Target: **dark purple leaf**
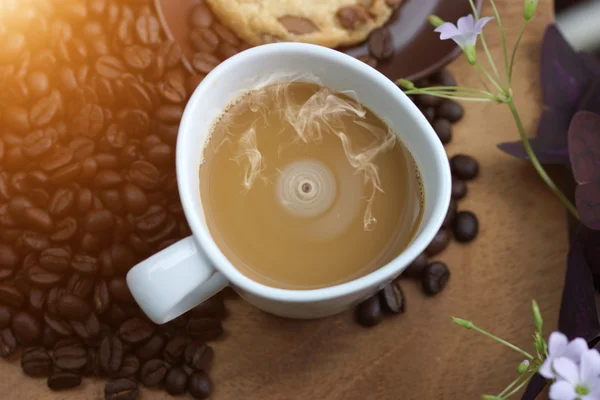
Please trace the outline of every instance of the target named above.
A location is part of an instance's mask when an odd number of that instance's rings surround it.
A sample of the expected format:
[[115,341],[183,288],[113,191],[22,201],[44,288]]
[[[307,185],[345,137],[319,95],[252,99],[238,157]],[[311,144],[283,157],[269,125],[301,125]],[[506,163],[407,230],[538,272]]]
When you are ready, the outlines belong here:
[[593,74],[597,76],[600,76],[600,60],[595,54],[584,52],[580,52],[579,55],[580,58],[588,70]]
[[593,80],[588,90],[582,99],[579,106],[578,111],[588,111],[592,112],[596,114],[600,114],[600,77]]
[[575,111],[590,82],[594,78],[594,74],[590,69],[593,65],[581,58],[564,38],[555,25],[549,25],[544,36],[541,63],[541,76],[544,104],[548,106],[566,110]]
[[542,391],[545,387],[547,383],[546,379],[540,375],[536,373],[533,377],[529,383],[522,397],[522,400],[536,400],[537,397]]
[[600,290],[600,231],[587,228],[586,226],[581,226],[578,233],[578,240],[582,243],[584,256],[594,279],[596,290]]
[[576,195],[575,197],[577,210],[581,220],[589,229],[600,230],[600,182],[591,182],[578,185],[576,191]]
[[569,155],[574,176],[576,181],[581,182],[588,182],[600,180],[600,116],[587,111],[579,111],[573,118],[571,122],[568,135]]

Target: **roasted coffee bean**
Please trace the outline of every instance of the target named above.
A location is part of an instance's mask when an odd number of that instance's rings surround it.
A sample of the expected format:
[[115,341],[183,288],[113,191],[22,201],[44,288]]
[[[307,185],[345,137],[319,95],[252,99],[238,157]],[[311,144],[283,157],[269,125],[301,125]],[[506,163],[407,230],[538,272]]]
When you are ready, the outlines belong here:
[[53,349],[55,345],[60,338],[60,335],[49,326],[46,324],[43,329],[42,338],[42,345],[47,349]]
[[144,386],[149,387],[156,387],[160,385],[163,381],[167,373],[167,367],[164,361],[160,359],[154,359],[144,363],[140,371],[140,381]]
[[120,185],[124,179],[117,172],[110,170],[100,170],[96,175],[94,181],[94,186],[101,189],[110,188]]
[[472,157],[467,155],[460,154],[453,156],[450,160],[450,165],[453,176],[466,181],[476,178],[479,172],[479,163]]
[[30,283],[35,286],[42,288],[48,288],[54,286],[62,281],[63,277],[59,274],[52,272],[46,270],[40,267],[36,266],[27,270],[27,278]]
[[56,344],[54,348],[54,352],[55,351],[61,348],[73,346],[80,346],[82,345],[82,341],[79,337],[73,336],[69,336],[71,337],[67,337],[59,339]]
[[49,290],[46,303],[47,311],[54,315],[58,315],[58,311],[57,304],[59,298],[63,295],[67,293],[65,289],[61,287],[54,287]]
[[479,230],[479,223],[477,218],[475,214],[469,211],[462,211],[457,214],[455,219],[454,219],[452,227],[455,239],[460,242],[465,243],[470,242],[475,239],[478,234]]
[[161,355],[166,342],[164,337],[160,334],[156,334],[149,339],[138,347],[136,354],[140,360],[145,361],[155,358],[157,358]]
[[458,103],[454,101],[450,100],[445,100],[440,105],[437,110],[437,114],[439,118],[444,118],[452,122],[457,122],[463,118],[464,114],[464,108]]
[[425,293],[430,295],[434,295],[442,291],[446,285],[450,276],[450,273],[445,263],[439,262],[435,262],[428,265],[425,269],[422,278],[422,283],[423,289]]
[[187,98],[187,93],[185,88],[182,82],[172,81],[158,83],[157,89],[159,94],[167,101],[174,103],[180,103],[184,102]]
[[107,311],[110,301],[108,287],[105,280],[101,280],[96,283],[94,287],[93,300],[94,309],[97,314],[100,315]]
[[406,305],[406,302],[404,294],[398,282],[391,282],[382,289],[379,294],[380,299],[383,309],[390,313],[399,314],[404,313]]
[[114,80],[118,79],[122,77],[126,70],[124,65],[118,58],[111,56],[100,56],[96,62],[95,67],[96,72],[101,76],[108,79]]
[[30,309],[35,313],[39,315],[43,313],[45,307],[45,303],[47,295],[46,291],[42,289],[33,287],[29,293],[29,299]]
[[14,314],[14,310],[10,307],[6,305],[2,304],[0,304],[0,329],[3,329],[9,327],[11,322],[12,317]]
[[47,74],[41,71],[36,71],[29,74],[26,79],[26,83],[30,94],[33,98],[38,99],[48,94],[50,90],[49,78]]
[[62,320],[57,317],[55,317],[48,313],[44,314],[44,321],[53,331],[62,336],[68,336],[73,334],[73,330],[71,326],[66,322]]
[[15,309],[20,309],[24,302],[25,298],[23,294],[16,288],[12,286],[5,284],[0,284],[0,303],[11,307]]
[[26,109],[22,107],[18,106],[6,106],[4,110],[2,122],[8,127],[13,129],[18,132],[27,132],[31,130],[31,126],[28,113]]
[[88,340],[96,339],[100,333],[100,323],[95,313],[91,313],[87,319],[81,321],[73,320],[70,321],[70,324],[76,334],[83,339]]
[[82,380],[81,376],[75,373],[71,372],[56,371],[48,377],[47,384],[50,389],[54,391],[58,391],[71,389],[76,387],[80,385]]
[[122,324],[119,329],[119,334],[121,338],[124,342],[132,344],[136,344],[142,342],[146,340],[152,336],[155,330],[155,326],[143,319],[136,317],[129,319]]
[[217,34],[212,30],[208,28],[199,27],[192,29],[189,35],[189,40],[195,50],[202,53],[207,54],[211,54],[215,52],[220,44],[220,40]]
[[91,295],[94,290],[94,281],[93,277],[87,277],[83,275],[75,273],[69,279],[67,283],[67,291],[71,293],[81,299],[86,299]]
[[187,388],[188,375],[186,373],[182,368],[177,368],[177,367],[169,370],[165,378],[164,383],[165,388],[167,392],[172,395],[180,395],[185,393]]
[[211,26],[214,20],[213,14],[209,7],[204,2],[200,2],[194,7],[189,15],[188,21],[190,25],[194,27],[198,27],[207,28]]
[[210,298],[199,305],[190,310],[188,314],[195,316],[208,317],[212,317],[221,319],[226,316],[226,312],[225,305],[222,299],[218,295]]
[[78,371],[84,368],[87,363],[87,350],[83,346],[76,344],[67,346],[63,346],[54,350],[53,355],[54,364],[59,368],[66,371]]
[[441,98],[436,96],[424,94],[417,96],[416,101],[417,101],[419,105],[426,107],[435,107],[439,105],[444,100]]
[[50,237],[50,239],[55,242],[65,242],[69,240],[74,237],[78,229],[78,225],[76,220],[72,217],[67,217],[56,224],[54,233]]
[[144,44],[148,44],[153,45],[159,43],[160,39],[160,34],[161,28],[160,23],[157,18],[152,15],[141,15],[136,21],[135,28],[138,40]]
[[50,201],[49,210],[50,214],[55,217],[61,218],[66,217],[73,208],[75,204],[75,193],[72,189],[68,188],[58,188],[54,193]]
[[422,275],[423,271],[428,264],[428,260],[427,256],[425,252],[423,252],[410,264],[402,274],[402,276],[407,276],[405,277],[416,279],[420,279]]
[[18,264],[19,260],[19,257],[15,250],[9,246],[5,244],[0,244],[0,270],[4,270],[12,272]]
[[114,217],[110,211],[106,210],[94,210],[90,211],[83,221],[83,228],[88,232],[93,233],[104,232],[108,231],[113,228],[114,221]]
[[209,341],[217,339],[222,336],[223,332],[222,326],[220,320],[215,318],[205,317],[193,317],[189,319],[187,324],[186,331],[192,338],[204,341]]
[[454,77],[448,70],[444,69],[436,73],[431,77],[432,81],[441,86],[456,86],[456,81]]
[[42,325],[39,320],[28,312],[21,311],[15,314],[12,319],[11,324],[12,330],[18,342],[25,346],[29,346],[35,344],[41,339],[42,331]]
[[139,390],[136,381],[132,379],[126,378],[119,378],[106,383],[104,391],[104,400],[134,400],[138,399],[139,395]]
[[87,302],[76,296],[71,294],[67,294],[59,298],[57,303],[58,311],[59,315],[65,318],[73,320],[83,320],[89,317],[92,311],[90,307]]
[[128,304],[135,303],[133,297],[127,285],[127,283],[124,277],[120,277],[111,279],[108,284],[108,290],[112,298],[119,302]]
[[27,225],[36,230],[41,231],[47,232],[53,230],[53,221],[49,214],[46,211],[36,207],[32,207],[24,210],[22,219]]
[[58,169],[58,170],[54,171],[50,178],[50,179],[53,184],[60,185],[66,184],[75,180],[80,176],[81,170],[81,164],[77,162]]
[[183,357],[186,364],[190,367],[198,371],[209,371],[212,365],[213,360],[214,356],[214,352],[211,347],[201,342],[197,341],[188,344],[185,348]]
[[445,250],[448,246],[451,238],[448,229],[442,227],[437,233],[434,237],[432,241],[427,247],[425,251],[428,256],[432,257],[440,253]]
[[0,357],[6,358],[13,354],[17,348],[17,341],[10,328],[7,328],[0,330]]
[[382,314],[381,305],[378,296],[373,296],[368,299],[362,303],[358,305],[355,311],[355,316],[358,323],[362,325],[367,327],[371,327],[376,325],[380,322]]
[[190,395],[195,399],[204,399],[209,398],[212,392],[212,383],[208,375],[203,371],[198,371],[189,376],[187,389]]
[[118,372],[122,365],[124,354],[124,347],[122,341],[116,336],[102,338],[99,349],[99,362],[102,369],[109,374],[114,374]]
[[455,199],[451,199],[449,204],[449,208],[445,218],[442,224],[442,227],[448,227],[452,225],[456,216],[457,212],[457,206],[458,208],[457,202]]
[[133,214],[138,215],[142,214],[146,212],[148,208],[148,200],[144,191],[137,186],[131,183],[127,183],[122,186],[121,193],[121,197],[127,210]]
[[49,178],[47,174],[43,171],[39,170],[35,170],[27,173],[25,179],[25,183],[27,187],[36,188],[40,188],[45,186],[48,182]]
[[115,267],[110,249],[104,249],[99,253],[100,272],[103,277],[109,278],[115,275],[116,271],[116,267]]
[[49,376],[52,370],[53,363],[51,358],[44,347],[31,347],[24,349],[21,359],[21,366],[24,373],[31,377],[45,377]]
[[156,204],[149,207],[146,213],[145,213],[138,218],[136,224],[137,229],[142,232],[150,232],[155,231],[161,227],[165,224],[167,218],[167,214],[165,209],[161,206]]
[[453,179],[452,184],[452,198],[458,200],[462,199],[467,196],[468,188],[466,182],[458,179]]
[[[199,52],[193,55],[192,64],[196,71],[203,74],[207,74],[211,72],[220,62],[220,60],[212,54],[208,52]],[[157,115],[157,117],[165,122],[176,122],[181,118],[175,118],[168,115],[164,117]]]
[[129,354],[125,357],[117,374],[120,378],[129,377],[135,378],[137,374],[140,369],[140,360],[134,355]]
[[377,68],[378,63],[377,59],[368,55],[361,55],[363,56],[358,56],[357,59],[370,66],[373,68]]
[[434,107],[422,107],[424,108],[420,108],[423,114],[430,123],[433,123],[436,118],[436,112]]
[[123,57],[126,64],[130,67],[137,70],[143,70],[148,68],[151,64],[154,56],[151,50],[145,47],[137,45],[132,45],[125,48],[123,52]]
[[369,51],[371,55],[375,58],[379,60],[386,60],[392,57],[394,52],[393,38],[388,28],[383,27],[375,30],[370,34],[368,42]]
[[98,377],[102,375],[102,371],[99,363],[99,359],[98,350],[91,348],[87,348],[87,360],[86,365],[83,371],[83,376],[96,376]]
[[184,337],[180,336],[175,336],[168,341],[165,347],[163,354],[165,361],[172,365],[178,365],[181,361],[185,350],[187,345],[187,341]]
[[23,219],[24,214],[26,209],[33,207],[32,202],[26,197],[22,195],[16,195],[11,198],[8,204],[8,209],[11,214],[16,218]]
[[128,175],[129,180],[134,184],[144,189],[149,190],[155,189],[159,186],[160,182],[160,173],[157,168],[150,163],[142,160],[139,160],[132,163],[129,170]]
[[449,120],[443,119],[437,119],[433,122],[432,126],[436,133],[442,144],[448,144],[452,139],[452,125]]
[[38,128],[44,126],[53,120],[61,107],[62,99],[61,93],[54,89],[49,95],[43,97],[36,102],[31,109],[29,115],[29,119],[34,127]]

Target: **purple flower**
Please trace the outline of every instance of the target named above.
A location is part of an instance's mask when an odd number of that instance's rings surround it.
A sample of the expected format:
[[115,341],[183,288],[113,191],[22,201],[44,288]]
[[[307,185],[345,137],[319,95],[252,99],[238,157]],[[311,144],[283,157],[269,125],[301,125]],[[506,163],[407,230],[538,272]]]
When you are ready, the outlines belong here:
[[560,358],[568,358],[574,362],[578,362],[582,354],[588,350],[587,342],[581,338],[574,339],[573,341],[569,342],[566,336],[559,332],[554,332],[549,336],[548,347],[548,356],[540,368],[538,373],[548,379],[552,379],[557,378],[554,369],[554,361]]
[[482,29],[487,23],[493,19],[492,17],[485,17],[475,21],[474,15],[470,14],[468,16],[462,17],[458,20],[457,25],[447,22],[436,28],[435,32],[440,33],[440,39],[442,40],[453,39],[461,48],[465,49],[476,46],[477,36],[482,33]]
[[555,360],[553,364],[553,368],[556,372],[557,376],[557,381],[551,385],[549,396],[551,400],[600,400],[600,355],[597,350],[593,349],[585,352],[581,355],[579,365],[570,358],[562,357]]

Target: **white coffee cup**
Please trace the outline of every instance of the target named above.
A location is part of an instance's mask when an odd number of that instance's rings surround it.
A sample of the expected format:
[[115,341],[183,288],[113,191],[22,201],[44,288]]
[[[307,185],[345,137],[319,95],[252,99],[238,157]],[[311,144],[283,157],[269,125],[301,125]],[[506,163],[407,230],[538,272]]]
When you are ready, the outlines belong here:
[[[338,313],[370,297],[395,278],[426,248],[440,228],[447,212],[451,193],[451,175],[445,150],[429,123],[412,101],[391,81],[374,69],[360,61],[340,52],[319,46],[296,43],[279,43],[256,47],[245,51],[225,61],[212,71],[197,88],[188,103],[179,128],[176,157],[178,185],[184,212],[194,235],[176,243],[137,265],[127,274],[127,282],[135,299],[152,321],[159,324],[170,321],[206,300],[227,286],[232,286],[245,300],[268,313],[291,318],[318,318]],[[349,282],[316,290],[287,290],[266,286],[245,276],[227,259],[213,240],[205,222],[199,187],[199,170],[203,148],[213,125],[226,106],[261,80],[276,76],[297,75],[303,73],[318,77],[323,85],[333,89],[354,91],[359,101],[388,123],[412,154],[419,168],[425,192],[424,214],[419,231],[409,246],[394,260],[371,273]]]

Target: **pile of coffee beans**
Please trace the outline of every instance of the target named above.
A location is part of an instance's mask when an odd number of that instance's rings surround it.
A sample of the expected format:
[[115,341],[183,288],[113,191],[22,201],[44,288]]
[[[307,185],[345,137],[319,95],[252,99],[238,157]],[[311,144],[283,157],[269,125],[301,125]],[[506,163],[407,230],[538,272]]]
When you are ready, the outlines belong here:
[[[475,214],[470,211],[459,211],[459,202],[466,197],[468,190],[467,182],[476,178],[479,173],[479,164],[473,157],[462,154],[458,154],[451,157],[449,161],[453,178],[451,200],[448,212],[441,228],[427,248],[404,272],[400,278],[407,278],[420,281],[424,293],[431,296],[436,295],[444,289],[450,277],[450,271],[445,263],[438,261],[430,261],[430,259],[439,256],[449,245],[453,237],[459,243],[469,243],[475,239],[479,231],[479,223]],[[453,124],[461,120],[464,115],[464,108],[457,102],[428,95],[418,95],[412,99],[432,125],[443,145],[450,143],[453,135]],[[371,327],[380,322],[386,310],[392,314],[399,314],[404,312],[405,301],[398,279],[382,289],[378,295],[374,296],[357,306],[355,314],[357,322],[364,326]],[[414,84],[418,87],[437,86],[456,86],[456,80],[449,71],[443,70]],[[389,306],[390,301],[401,304],[394,312]],[[370,62],[367,58],[363,62]]]
[[[207,398],[213,390],[209,375],[214,350],[207,343],[221,337],[225,308],[222,298],[215,298],[162,327],[150,322],[135,303],[124,280],[128,270],[138,262],[190,234],[178,196],[174,158],[178,125],[189,96],[204,75],[192,75],[183,67],[180,46],[166,38],[151,0],[3,0],[0,15],[0,164],[0,356],[7,358],[21,354],[22,371],[30,377],[45,377],[50,390],[63,390],[81,385],[82,377],[93,376],[106,378],[105,399],[138,399],[138,386],[159,387],[172,394],[188,393],[195,398]],[[219,34],[219,61],[232,54],[230,33],[213,21],[209,27]],[[206,14],[195,12],[192,20],[202,26]]]

